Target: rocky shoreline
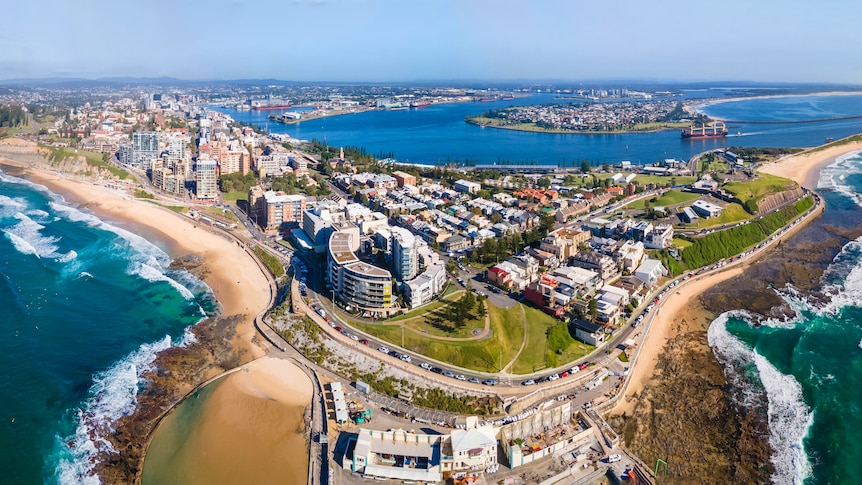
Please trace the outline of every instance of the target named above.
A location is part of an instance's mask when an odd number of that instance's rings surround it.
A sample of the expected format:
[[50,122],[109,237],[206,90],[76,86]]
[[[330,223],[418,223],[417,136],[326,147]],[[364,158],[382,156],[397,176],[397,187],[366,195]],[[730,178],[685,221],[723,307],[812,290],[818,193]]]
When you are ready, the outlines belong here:
[[809,295],[813,303],[824,302],[829,298],[823,289],[822,275],[833,259],[848,242],[862,236],[862,231],[849,210],[828,206],[825,213],[745,269],[741,274],[713,286],[691,302],[684,316],[673,322],[675,333],[664,346],[655,371],[636,400],[637,404],[631,414],[610,416],[609,421],[620,431],[626,445],[652,467],[659,458],[667,462],[667,478],[659,467],[662,483],[722,482],[743,483],[770,483],[773,470],[770,460],[773,450],[770,444],[765,395],[756,400],[761,404],[751,407],[743,406],[720,363],[707,343],[707,330],[711,322],[724,311],[746,310],[757,323],[772,318],[781,320],[795,317],[795,312],[782,297],[783,292]]

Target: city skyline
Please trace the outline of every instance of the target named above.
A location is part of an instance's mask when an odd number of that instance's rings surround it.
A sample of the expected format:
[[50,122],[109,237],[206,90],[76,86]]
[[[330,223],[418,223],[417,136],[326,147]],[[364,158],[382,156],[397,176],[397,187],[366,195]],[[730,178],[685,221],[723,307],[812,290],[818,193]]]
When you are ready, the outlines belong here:
[[82,5],[39,1],[5,7],[11,21],[0,35],[0,79],[59,77],[171,77],[196,80],[277,79],[303,82],[408,82],[444,80],[617,80],[634,79],[671,82],[734,80],[759,82],[862,83],[862,67],[851,63],[862,36],[852,22],[862,11],[862,5],[834,0],[826,6],[797,1],[748,3],[736,0],[717,5],[670,1],[646,4],[626,0],[608,4],[549,2],[539,9],[524,1],[419,2],[323,0],[251,3],[238,0],[211,2],[134,2],[118,4],[97,0]]

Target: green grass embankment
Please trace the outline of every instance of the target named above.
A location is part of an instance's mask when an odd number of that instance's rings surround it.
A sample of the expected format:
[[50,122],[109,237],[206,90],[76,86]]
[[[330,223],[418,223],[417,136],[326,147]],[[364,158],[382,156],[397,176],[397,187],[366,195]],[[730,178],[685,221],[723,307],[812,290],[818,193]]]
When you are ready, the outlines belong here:
[[709,265],[722,259],[736,255],[763,241],[773,233],[813,206],[813,199],[808,196],[799,201],[782,209],[751,223],[716,232],[694,240],[692,245],[682,251],[682,258],[688,267],[695,268]]
[[275,278],[279,278],[285,274],[284,268],[280,261],[274,256],[270,254],[262,248],[255,246],[254,251]]

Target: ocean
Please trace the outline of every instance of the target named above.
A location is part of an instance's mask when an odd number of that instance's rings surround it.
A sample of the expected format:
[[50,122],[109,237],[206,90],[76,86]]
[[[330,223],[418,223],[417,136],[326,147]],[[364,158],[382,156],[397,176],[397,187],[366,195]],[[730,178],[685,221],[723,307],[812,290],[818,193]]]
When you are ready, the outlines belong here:
[[167,249],[73,206],[45,188],[0,172],[0,309],[0,450],[0,475],[5,483],[99,483],[91,472],[96,451],[111,446],[104,438],[111,433],[111,421],[134,410],[142,373],[149,370],[156,352],[194,339],[187,330],[206,315],[217,311],[218,305],[209,287],[186,272],[170,270]]
[[[775,450],[772,461],[775,466],[774,483],[789,484],[856,483],[862,474],[862,444],[855,435],[862,426],[862,237],[845,245],[823,274],[824,292],[830,296],[827,303],[812,304],[806,296],[790,289],[782,289],[783,298],[797,311],[797,318],[789,321],[771,320],[760,326],[752,325],[744,312],[729,312],[722,315],[710,325],[708,332],[709,341],[739,393],[739,399],[748,406],[758,407],[758,395],[766,394],[770,441]],[[821,172],[819,188],[823,189],[828,211],[854,211],[856,221],[862,220],[862,155],[856,153],[841,158]]]
[[[280,112],[264,111],[241,111],[214,106],[210,108],[230,115],[234,119],[304,140],[318,139],[331,145],[364,147],[371,154],[392,153],[398,161],[430,165],[468,159],[485,165],[505,161],[580,166],[580,161],[585,159],[597,164],[630,161],[634,164],[644,164],[671,158],[686,160],[703,151],[730,146],[759,147],[811,147],[823,144],[827,138],[839,139],[862,131],[862,119],[833,120],[810,123],[743,124],[728,123],[730,135],[723,139],[683,140],[677,130],[648,133],[616,134],[542,134],[478,127],[465,122],[464,117],[511,106],[570,102],[556,94],[542,93],[512,100],[442,104],[402,111],[375,111],[324,118],[288,125],[267,121],[267,115]],[[707,114],[734,120],[757,121],[796,121],[862,115],[862,95],[845,96],[812,96],[745,100],[711,105],[702,110]],[[717,89],[687,92],[679,101],[697,98],[720,98],[732,93]]]

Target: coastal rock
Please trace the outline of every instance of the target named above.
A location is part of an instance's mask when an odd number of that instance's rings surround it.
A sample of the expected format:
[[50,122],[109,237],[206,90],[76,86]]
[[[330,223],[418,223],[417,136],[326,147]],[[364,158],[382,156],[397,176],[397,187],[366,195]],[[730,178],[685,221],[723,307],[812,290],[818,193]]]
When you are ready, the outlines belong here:
[[204,259],[201,255],[195,254],[189,254],[175,259],[170,263],[169,268],[175,270],[183,269],[189,271],[193,270],[204,264]]
[[146,383],[145,388],[138,393],[136,410],[133,414],[119,419],[115,424],[111,444],[115,450],[124,450],[119,454],[108,452],[101,453],[95,470],[104,483],[121,484],[139,482],[144,452],[153,431],[163,417],[190,392],[208,379],[251,360],[250,349],[237,345],[235,337],[236,328],[242,321],[242,316],[234,315],[207,319],[199,323],[192,329],[197,341],[189,346],[168,348],[157,356],[153,371],[144,376]]
[[704,344],[707,338],[704,326],[693,324],[690,330],[679,334],[668,340],[658,361],[655,373],[638,398],[632,415],[616,415],[608,418],[610,424],[622,434],[625,444],[647,464],[654,464],[658,458],[668,462],[667,476],[662,475],[661,483],[766,483],[772,471],[770,460],[772,450],[768,442],[767,417],[761,413],[754,413],[742,408],[734,401],[722,366]]

